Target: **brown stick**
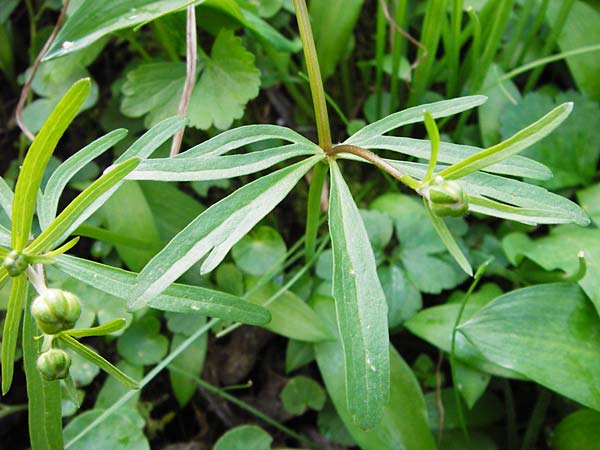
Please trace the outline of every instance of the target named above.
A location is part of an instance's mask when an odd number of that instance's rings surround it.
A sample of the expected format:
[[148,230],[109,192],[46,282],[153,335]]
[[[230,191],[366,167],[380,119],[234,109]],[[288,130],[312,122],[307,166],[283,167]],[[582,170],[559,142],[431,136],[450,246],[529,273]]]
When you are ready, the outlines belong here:
[[[196,79],[197,51],[197,37],[195,9],[193,5],[187,6],[187,22],[186,41],[187,45],[186,52],[186,78],[182,95],[178,110],[178,115],[183,116],[187,114],[189,104],[195,83]],[[184,129],[180,129],[174,136],[170,152],[171,157],[179,153],[184,132]]]
[[64,20],[69,3],[69,0],[64,0],[63,5],[56,23],[48,39],[34,61],[31,72],[22,89],[16,109],[15,114],[16,123],[24,134],[30,141],[34,140],[35,136],[25,125],[22,118],[22,112],[30,90],[33,79],[38,69],[43,57],[53,43]]

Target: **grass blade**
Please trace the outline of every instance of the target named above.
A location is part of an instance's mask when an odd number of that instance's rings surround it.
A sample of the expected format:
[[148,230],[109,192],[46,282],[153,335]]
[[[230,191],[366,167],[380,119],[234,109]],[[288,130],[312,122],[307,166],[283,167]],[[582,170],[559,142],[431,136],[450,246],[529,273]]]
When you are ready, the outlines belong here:
[[17,180],[13,205],[11,247],[16,250],[21,250],[25,247],[30,235],[37,195],[46,166],[58,142],[72,121],[90,92],[91,85],[90,80],[86,78],[78,81],[70,88],[56,106],[32,143],[23,162],[20,173]]
[[332,239],[333,261],[333,287],[339,330],[344,350],[345,371],[348,407],[355,423],[363,429],[371,429],[379,423],[389,398],[390,380],[389,341],[387,319],[387,303],[377,275],[375,259],[364,224],[337,164],[334,161],[331,165],[331,182],[329,224]]

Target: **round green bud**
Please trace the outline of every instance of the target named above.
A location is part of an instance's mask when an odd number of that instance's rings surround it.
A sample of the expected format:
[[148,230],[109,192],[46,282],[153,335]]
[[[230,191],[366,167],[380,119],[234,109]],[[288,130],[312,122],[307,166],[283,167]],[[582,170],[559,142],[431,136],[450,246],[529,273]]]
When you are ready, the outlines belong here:
[[426,192],[426,196],[429,206],[436,215],[441,216],[446,216],[459,217],[464,215],[468,210],[468,201],[465,193],[459,183],[451,180],[445,180],[441,177],[436,177],[432,185],[427,188]]
[[36,321],[38,326],[43,333],[48,334],[55,334],[59,332],[73,328],[80,315],[81,311],[80,301],[77,296],[70,292],[59,289],[48,289],[34,300],[31,307],[31,312]]
[[67,378],[71,364],[71,358],[63,349],[52,348],[39,355],[36,364],[38,369],[44,378],[49,381],[57,380]]
[[19,275],[24,272],[27,268],[29,263],[27,257],[20,252],[16,250],[12,250],[5,258],[2,264],[2,267],[6,268],[6,269],[10,277],[15,277]]

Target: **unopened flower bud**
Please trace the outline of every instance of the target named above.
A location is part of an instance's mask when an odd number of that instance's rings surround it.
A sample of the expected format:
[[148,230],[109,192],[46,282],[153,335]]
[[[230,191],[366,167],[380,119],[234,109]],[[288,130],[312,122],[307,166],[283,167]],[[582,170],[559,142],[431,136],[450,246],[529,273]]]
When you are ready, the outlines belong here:
[[27,268],[29,263],[26,256],[20,252],[16,250],[12,250],[5,258],[2,264],[2,267],[6,268],[6,269],[10,277],[15,277],[19,275],[24,272]]
[[436,177],[432,185],[427,188],[426,193],[427,200],[430,207],[435,214],[439,216],[446,216],[459,217],[464,215],[468,209],[468,202],[467,197],[459,183],[451,180],[445,180],[441,177]]
[[67,378],[71,364],[71,358],[63,349],[52,348],[38,356],[36,364],[38,369],[44,378],[49,381],[57,380]]
[[38,326],[43,333],[48,334],[55,334],[61,331],[73,328],[80,315],[81,311],[80,301],[77,296],[70,292],[59,289],[48,289],[34,300],[31,307],[31,312],[36,321]]

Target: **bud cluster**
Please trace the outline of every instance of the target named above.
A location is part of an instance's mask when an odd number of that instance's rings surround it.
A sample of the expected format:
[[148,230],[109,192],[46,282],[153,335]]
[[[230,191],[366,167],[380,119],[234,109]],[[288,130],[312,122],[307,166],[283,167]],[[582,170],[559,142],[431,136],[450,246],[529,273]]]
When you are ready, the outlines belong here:
[[[31,312],[40,330],[46,335],[51,336],[66,330],[73,328],[81,313],[81,307],[80,302],[77,296],[70,292],[59,289],[47,289],[44,293],[37,297],[33,302],[31,308]],[[57,348],[51,348],[39,355],[37,362],[38,369],[45,379],[50,381],[60,379],[67,378],[72,360],[64,350]]]
[[426,199],[429,206],[434,213],[439,216],[446,216],[459,217],[464,215],[468,209],[468,203],[467,196],[458,182],[450,180],[446,180],[440,176],[436,176],[431,184],[422,190],[422,194]]
[[4,259],[2,263],[2,267],[6,269],[10,277],[15,277],[19,275],[24,272],[27,268],[29,264],[28,258],[23,254],[16,250],[12,250]]

